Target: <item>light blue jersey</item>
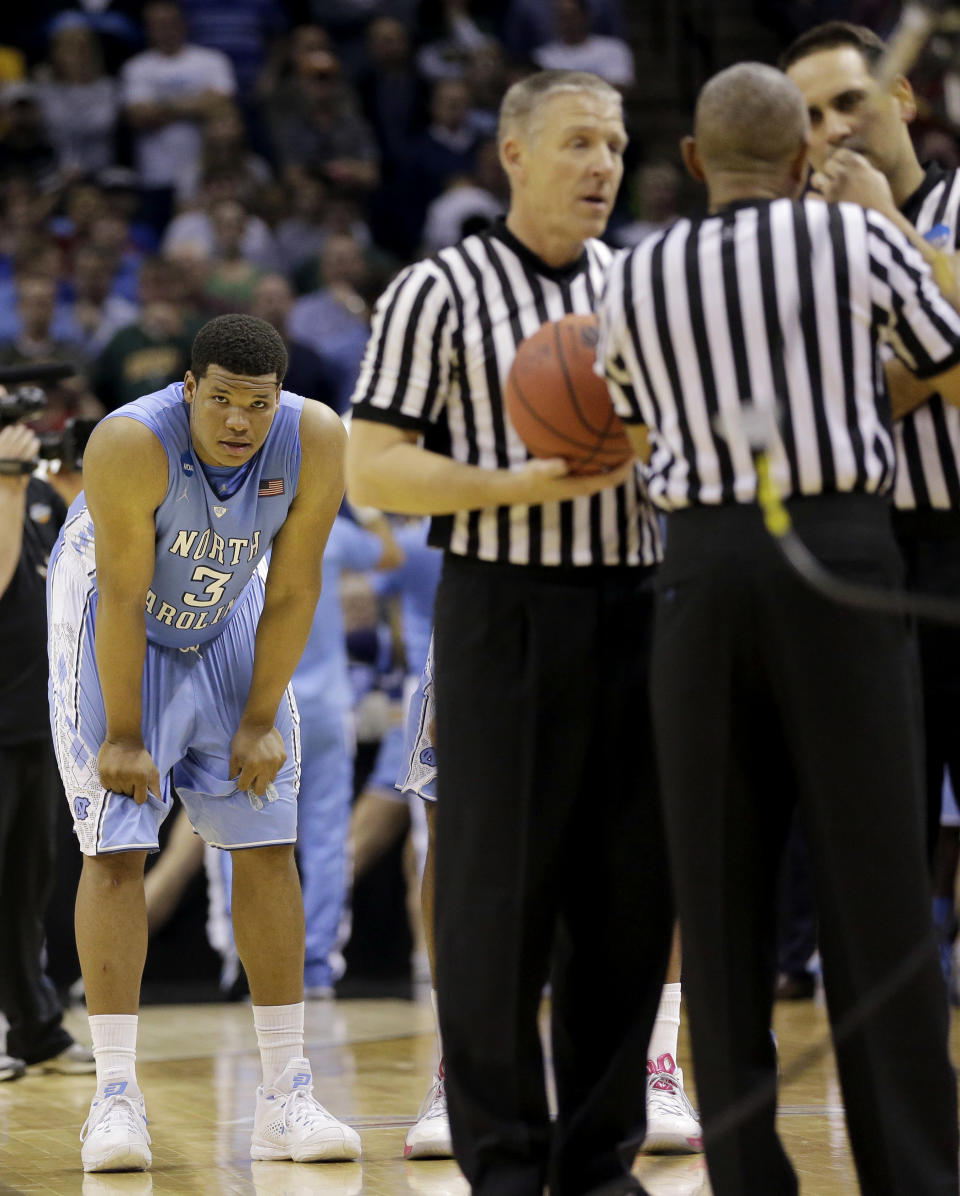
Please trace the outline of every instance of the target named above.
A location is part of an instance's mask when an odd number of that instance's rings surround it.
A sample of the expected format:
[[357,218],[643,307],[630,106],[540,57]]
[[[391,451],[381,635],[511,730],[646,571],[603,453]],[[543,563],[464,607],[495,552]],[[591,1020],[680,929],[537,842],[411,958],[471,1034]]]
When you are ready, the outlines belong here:
[[209,845],[234,849],[295,842],[300,764],[299,719],[291,686],[280,703],[274,722],[284,741],[287,759],[263,797],[238,790],[230,769],[230,748],[252,684],[255,638],[265,594],[263,562],[286,517],[298,483],[300,464],[299,423],[303,400],[284,391],[265,443],[250,462],[235,469],[204,468],[192,448],[188,410],[179,383],[122,407],[107,418],[130,417],[150,427],[164,446],[168,460],[168,487],[156,514],[156,566],[145,606],[147,642],[142,681],[143,740],[160,773],[161,793],[139,805],[129,796],[101,788],[96,757],[106,734],[106,717],[95,649],[98,598],[93,524],[82,493],[71,508],[51,557],[48,573],[48,607],[51,723],[58,762],[82,852],[88,855],[157,848],[159,826],[169,812],[175,787],[195,829]]
[[[301,457],[298,425],[304,399],[282,390],[279,407],[264,444],[250,462],[233,470],[205,470],[192,445],[188,407],[183,398],[182,382],[124,405],[105,418],[133,418],[151,429],[161,442],[168,458],[168,489],[156,513],[156,566],[145,604],[147,638],[156,644],[180,648],[204,643],[220,633],[284,521],[297,488]],[[95,572],[93,523],[82,492],[71,508],[60,537],[65,548],[85,556],[93,577]]]

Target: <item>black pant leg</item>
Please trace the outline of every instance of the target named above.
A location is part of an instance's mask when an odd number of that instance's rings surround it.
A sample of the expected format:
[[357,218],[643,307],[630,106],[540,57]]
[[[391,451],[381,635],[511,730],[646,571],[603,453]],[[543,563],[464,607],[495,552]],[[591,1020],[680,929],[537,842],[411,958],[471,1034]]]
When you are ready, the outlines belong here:
[[8,1051],[30,1063],[42,1061],[68,1047],[74,1039],[62,1026],[62,1009],[54,987],[44,971],[44,917],[55,877],[55,821],[58,803],[64,800],[51,744],[49,740],[0,749],[0,907],[5,911],[0,923],[0,1006],[10,1024],[7,1040]]
[[701,532],[699,514],[670,521],[656,613],[652,676],[653,713],[667,836],[684,946],[684,985],[710,1181],[716,1196],[794,1196],[798,1183],[776,1132],[776,1061],[769,1033],[776,962],[776,919],[778,871],[793,810],[793,787],[782,763],[782,732],[765,688],[747,561],[742,558],[741,536],[752,531],[737,514],[728,522],[707,520]]
[[596,666],[600,680],[591,748],[575,814],[567,828],[560,915],[561,941],[555,962],[552,994],[553,1053],[559,1106],[550,1187],[552,1196],[577,1196],[626,1175],[642,1139],[645,1116],[645,1068],[647,1048],[665,973],[673,925],[673,903],[657,786],[649,702],[649,659],[653,600],[649,585],[635,583],[608,586],[600,616]]
[[[769,623],[788,726],[813,866],[820,919],[824,979],[852,1144],[862,1191],[875,1195],[957,1193],[957,1085],[947,1055],[948,1012],[931,925],[930,893],[925,860],[919,718],[911,676],[908,635],[903,623],[830,604],[790,579],[772,595]],[[806,530],[807,545],[832,569],[868,585],[891,586],[900,582],[899,562],[888,534],[853,526],[845,539],[833,528]]]
[[547,977],[557,915],[563,833],[587,751],[583,727],[591,701],[576,680],[589,675],[589,659],[577,630],[590,615],[589,591],[583,587],[571,595],[529,587],[518,573],[448,560],[439,588],[435,615],[438,781],[436,880],[437,986],[447,1072],[448,1103],[456,1158],[477,1196],[540,1196],[546,1177],[551,1137],[537,1019],[542,987]]

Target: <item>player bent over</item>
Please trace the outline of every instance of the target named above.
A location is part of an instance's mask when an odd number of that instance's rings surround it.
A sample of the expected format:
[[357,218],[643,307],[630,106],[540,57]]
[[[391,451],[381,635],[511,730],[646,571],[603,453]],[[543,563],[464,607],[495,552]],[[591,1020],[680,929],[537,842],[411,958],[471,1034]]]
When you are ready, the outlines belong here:
[[[697,1116],[684,1090],[683,1073],[676,1062],[681,1000],[679,935],[676,936],[647,1053],[646,1134],[640,1151],[659,1154],[699,1153],[702,1149],[702,1132]],[[428,839],[421,891],[423,925],[432,978],[435,974],[434,894],[434,867],[437,764],[435,746],[436,703],[433,670],[434,646],[431,638],[426,664],[407,712],[406,733],[407,757],[396,787],[407,797],[423,799],[427,819]],[[447,1113],[442,1042],[438,1022],[437,1034],[440,1063],[416,1120],[405,1138],[404,1155],[407,1159],[453,1157],[451,1133]],[[435,988],[430,992],[436,1018],[437,1000]]]
[[[96,427],[85,455],[85,490],[72,506],[51,559],[48,583],[51,718],[59,764],[84,859],[77,899],[76,930],[97,1068],[97,1088],[81,1138],[84,1171],[143,1170],[151,1164],[150,1138],[135,1069],[139,992],[148,936],[142,879],[146,852],[158,850],[158,827],[170,810],[173,783],[196,831],[209,844],[233,852],[235,938],[250,984],[264,1079],[257,1096],[251,1152],[252,1159],[347,1160],[360,1157],[360,1138],[313,1099],[310,1064],[303,1056],[304,911],[293,854],[297,828],[298,718],[288,684],[306,641],[320,589],[322,552],[342,496],[345,432],[338,418],[325,407],[281,390],[288,354],[273,327],[249,316],[227,315],[207,323],[196,336],[186,380],[121,407]],[[256,567],[272,547],[265,584]]]

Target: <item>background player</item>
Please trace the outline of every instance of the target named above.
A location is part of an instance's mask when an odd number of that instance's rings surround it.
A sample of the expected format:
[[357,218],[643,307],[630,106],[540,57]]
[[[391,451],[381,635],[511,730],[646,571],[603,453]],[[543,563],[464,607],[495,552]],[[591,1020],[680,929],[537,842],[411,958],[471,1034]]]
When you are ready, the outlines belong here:
[[[263,1069],[250,1150],[254,1159],[356,1158],[360,1137],[314,1101],[309,1062],[303,1058],[303,908],[294,859],[298,750],[296,709],[287,687],[308,635],[320,588],[322,551],[341,500],[344,429],[332,411],[280,390],[288,354],[273,327],[249,316],[223,316],[199,330],[185,381],[129,404],[99,424],[85,452],[85,493],[73,504],[51,562],[49,584],[51,714],[58,759],[84,859],[77,899],[76,928],[97,1069],[97,1089],[83,1135],[82,1162],[86,1171],[144,1169],[151,1163],[144,1103],[135,1072],[138,998],[148,936],[142,879],[146,852],[157,849],[157,827],[170,810],[172,781],[198,833],[210,844],[234,850],[234,923],[238,950],[248,975]],[[272,559],[265,587],[255,570],[271,545]]]

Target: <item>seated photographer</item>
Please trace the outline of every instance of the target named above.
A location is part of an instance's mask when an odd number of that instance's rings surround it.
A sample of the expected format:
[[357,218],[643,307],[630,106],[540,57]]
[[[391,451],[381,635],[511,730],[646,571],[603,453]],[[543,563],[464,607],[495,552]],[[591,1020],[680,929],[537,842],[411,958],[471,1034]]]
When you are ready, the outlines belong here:
[[44,591],[47,559],[66,514],[66,505],[52,487],[32,474],[41,446],[36,433],[22,421],[39,406],[37,393],[8,392],[0,385],[0,654],[5,666],[0,675],[0,908],[0,1010],[8,1021],[7,1056],[0,1054],[0,1079],[16,1079],[31,1064],[41,1071],[83,1075],[96,1070],[90,1049],[75,1041],[62,1024],[62,1007],[44,968],[44,917],[55,875],[54,842],[55,820],[63,797],[52,746],[47,697],[46,613]]

